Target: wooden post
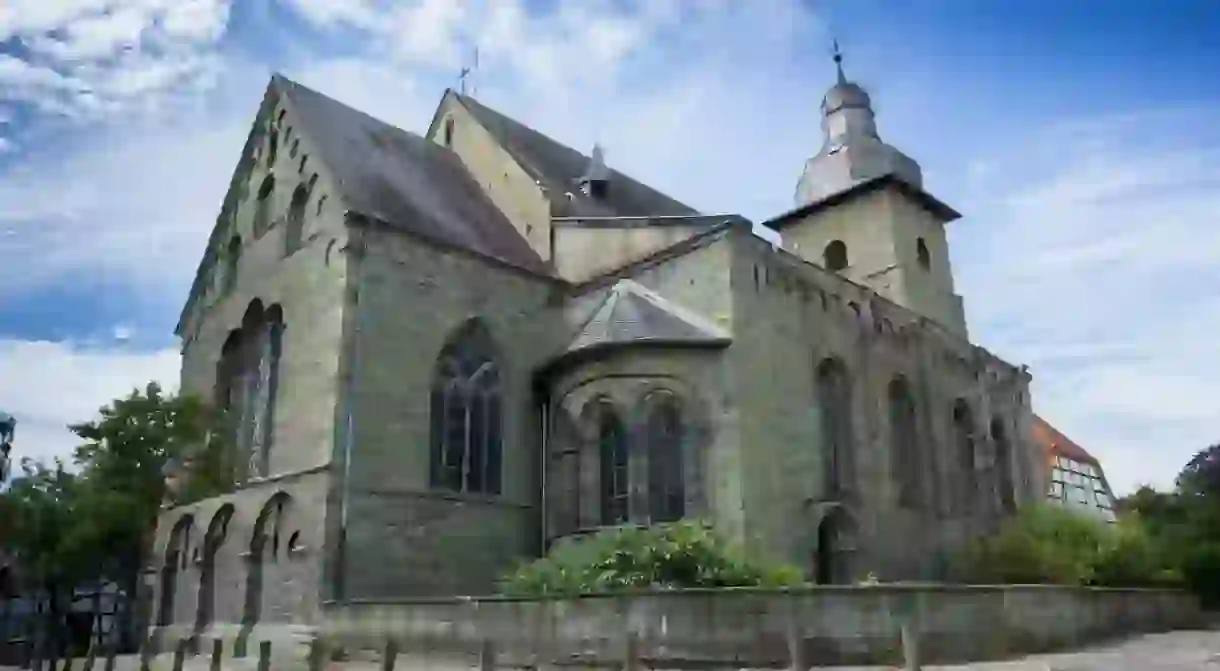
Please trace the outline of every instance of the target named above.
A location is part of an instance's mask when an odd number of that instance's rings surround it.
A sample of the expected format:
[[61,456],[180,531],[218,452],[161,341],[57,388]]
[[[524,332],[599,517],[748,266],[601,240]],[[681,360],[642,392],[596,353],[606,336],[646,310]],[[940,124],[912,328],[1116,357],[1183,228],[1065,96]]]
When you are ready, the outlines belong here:
[[791,671],[809,671],[810,663],[806,658],[803,632],[796,606],[796,596],[790,593],[787,597],[789,601],[787,629],[787,640]]
[[92,641],[89,647],[84,661],[83,670],[81,671],[93,671],[96,660],[96,654],[98,643],[97,641]]
[[481,643],[479,664],[480,671],[495,671],[496,667],[496,649],[494,641],[490,638],[484,638]]
[[173,655],[172,670],[175,671],[183,671],[185,660],[189,645],[188,641],[184,639],[179,641],[175,647]]
[[909,617],[903,620],[901,628],[901,639],[904,658],[904,671],[922,671],[920,644],[920,633],[914,617]]
[[321,639],[315,638],[310,641],[308,657],[308,671],[324,671],[326,664],[326,646]]
[[211,671],[221,671],[222,667],[223,643],[222,639],[218,638],[214,638],[212,641],[211,655],[209,669]]
[[382,671],[394,671],[397,655],[398,657],[398,646],[395,640],[391,638],[386,641],[383,652],[383,658],[381,667]]
[[139,652],[139,667],[140,671],[150,671],[151,662],[151,658],[153,654],[152,641],[151,639],[145,641]]
[[270,671],[271,661],[271,641],[260,641],[259,648],[258,671]]
[[624,654],[624,662],[623,667],[624,671],[641,671],[640,656],[640,648],[637,634],[633,631],[629,631],[626,636]]
[[104,657],[104,671],[115,671],[117,650],[113,644],[109,644],[105,646]]

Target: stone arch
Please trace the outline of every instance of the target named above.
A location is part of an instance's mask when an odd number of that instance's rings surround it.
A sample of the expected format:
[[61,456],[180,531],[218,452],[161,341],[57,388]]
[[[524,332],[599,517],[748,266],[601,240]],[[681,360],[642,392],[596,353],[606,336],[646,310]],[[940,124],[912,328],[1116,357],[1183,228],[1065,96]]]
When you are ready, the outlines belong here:
[[432,379],[430,405],[430,480],[433,487],[454,491],[496,495],[500,493],[502,476],[503,424],[502,378],[498,350],[489,330],[481,319],[469,319],[455,330],[437,357]]
[[265,503],[256,520],[250,538],[247,558],[248,562],[242,618],[243,626],[250,627],[256,624],[262,616],[265,565],[270,562],[277,562],[282,556],[281,550],[286,550],[285,512],[292,506],[292,497],[285,492],[279,490]]
[[215,613],[215,599],[216,559],[227,538],[230,524],[235,514],[235,507],[230,503],[225,503],[214,514],[209,524],[203,540],[203,551],[201,559],[200,579],[198,593],[195,628],[196,633],[204,631],[213,621]]
[[621,413],[609,397],[599,396],[588,403],[582,415],[582,424],[591,436],[597,453],[598,507],[598,524],[606,526],[625,524],[630,518],[630,463],[628,437],[628,429]]
[[893,378],[887,387],[887,402],[890,436],[891,460],[893,475],[897,485],[899,505],[912,508],[918,507],[922,501],[922,474],[916,409],[913,392],[907,378],[900,375]]
[[827,499],[840,499],[854,488],[854,430],[852,420],[852,392],[850,376],[846,365],[838,357],[827,357],[820,362],[816,370],[816,403],[821,416],[821,438],[823,454],[824,491]]
[[635,414],[641,442],[640,449],[647,464],[647,517],[650,523],[664,523],[678,520],[686,515],[686,484],[688,477],[688,457],[689,422],[685,405],[676,393],[667,388],[656,388],[646,393],[641,399]]
[[290,255],[302,247],[305,222],[306,207],[309,197],[309,190],[303,182],[297,186],[292,195],[284,237],[284,256]]
[[816,584],[846,584],[852,581],[854,554],[857,548],[858,527],[850,512],[841,504],[836,501],[819,505],[814,513],[816,542],[812,563],[811,576]]
[[589,459],[584,453],[588,445],[582,430],[582,425],[562,403],[553,403],[550,407],[551,430],[547,437],[549,451],[548,474],[546,482],[547,512],[550,522],[549,537],[560,537],[579,531],[591,518],[584,513],[585,498],[582,494],[582,481],[585,475],[583,464]]
[[973,410],[965,399],[957,399],[954,404],[952,413],[953,439],[952,443],[957,465],[957,486],[953,488],[957,495],[957,509],[960,514],[967,514],[973,505],[976,493],[975,435]]
[[990,431],[995,448],[996,480],[996,485],[999,490],[999,497],[1002,514],[1012,514],[1016,509],[1013,470],[1013,455],[1010,441],[1002,417],[994,417],[991,422]]
[[828,270],[835,271],[839,271],[847,268],[849,264],[848,251],[846,243],[841,240],[836,239],[827,244],[823,252],[823,257],[824,265]]
[[271,227],[274,214],[276,181],[274,175],[268,174],[261,183],[258,191],[253,225],[255,237],[260,237]]
[[160,570],[158,591],[159,599],[156,621],[157,626],[168,626],[174,622],[175,600],[178,587],[178,579],[180,572],[188,567],[191,556],[190,551],[190,537],[194,524],[194,517],[187,513],[177,521],[171,531],[164,551],[162,565]]
[[917,261],[921,268],[929,271],[931,264],[930,252],[925,240],[923,237],[918,237],[916,245]]

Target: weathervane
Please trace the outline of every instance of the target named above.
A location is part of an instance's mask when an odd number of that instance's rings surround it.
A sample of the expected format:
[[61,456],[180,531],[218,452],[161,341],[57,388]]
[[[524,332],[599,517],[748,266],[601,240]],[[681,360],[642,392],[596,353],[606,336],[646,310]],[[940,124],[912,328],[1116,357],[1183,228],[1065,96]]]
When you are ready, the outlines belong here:
[[843,57],[837,38],[832,40],[833,48],[832,57],[837,69],[838,84],[846,84],[846,78],[842,66]]
[[[461,68],[459,76],[459,92],[463,95],[467,95],[467,83],[477,72],[479,65],[479,51],[476,46],[473,54],[473,63],[472,65]],[[473,96],[475,93],[475,87],[474,82],[471,82],[469,95]]]

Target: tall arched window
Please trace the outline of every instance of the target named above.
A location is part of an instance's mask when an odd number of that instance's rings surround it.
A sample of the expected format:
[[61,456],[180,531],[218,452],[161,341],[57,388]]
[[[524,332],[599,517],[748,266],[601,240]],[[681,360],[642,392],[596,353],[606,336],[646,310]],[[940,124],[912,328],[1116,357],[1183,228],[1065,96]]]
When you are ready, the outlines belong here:
[[1009,514],[1014,512],[1016,508],[1011,447],[1002,418],[997,417],[992,420],[990,429],[995,448],[996,478],[1002,513]]
[[959,399],[955,404],[953,410],[953,444],[958,464],[958,483],[955,489],[957,496],[957,509],[959,513],[966,513],[973,507],[976,491],[974,422],[972,410],[965,400]]
[[817,370],[817,403],[821,414],[824,484],[827,498],[838,498],[852,488],[853,476],[852,452],[854,444],[854,436],[851,414],[851,389],[847,369],[841,361],[835,358],[829,358],[822,361]]
[[898,490],[898,500],[900,505],[915,508],[921,504],[922,492],[922,473],[918,439],[916,410],[909,382],[903,377],[899,376],[890,382],[888,389],[888,410],[891,442],[892,466]]
[[253,226],[255,236],[260,237],[269,229],[272,223],[274,201],[275,179],[273,175],[267,175],[261,184],[257,196],[257,200]]
[[501,484],[502,430],[500,375],[490,335],[479,321],[473,320],[462,327],[442,350],[434,374],[430,403],[431,427],[431,486],[459,492],[500,494]]
[[444,146],[451,147],[452,145],[454,134],[454,127],[455,125],[453,117],[447,117],[444,122],[443,138]]
[[292,254],[300,248],[302,244],[306,205],[310,194],[304,184],[299,184],[293,194],[289,210],[287,223],[284,236],[285,256]]
[[629,462],[626,430],[619,414],[608,399],[598,400],[596,414],[599,461],[600,497],[600,516],[602,525],[618,525],[627,522],[629,518]]
[[825,247],[823,255],[825,267],[832,271],[838,271],[844,269],[849,265],[848,260],[848,252],[846,244],[840,240],[833,240]]
[[239,236],[233,235],[230,240],[226,250],[224,262],[223,281],[222,287],[225,294],[231,293],[236,285],[239,268],[242,249],[242,241]]
[[682,412],[674,395],[667,391],[657,391],[649,394],[643,401],[643,427],[644,447],[648,465],[648,496],[649,518],[652,523],[662,523],[680,520],[685,514],[685,480],[684,463],[685,433]]

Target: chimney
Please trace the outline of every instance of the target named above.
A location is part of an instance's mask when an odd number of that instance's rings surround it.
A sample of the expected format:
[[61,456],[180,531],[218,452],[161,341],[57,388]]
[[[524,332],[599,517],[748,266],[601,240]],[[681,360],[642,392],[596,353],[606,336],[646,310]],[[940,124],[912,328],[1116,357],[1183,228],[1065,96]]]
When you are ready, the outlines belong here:
[[579,180],[580,188],[585,195],[597,198],[604,197],[608,189],[610,172],[605,164],[604,153],[600,145],[595,144],[592,151],[591,156],[584,173]]

